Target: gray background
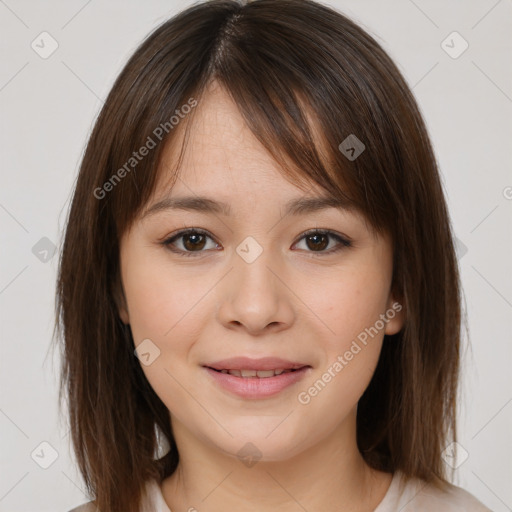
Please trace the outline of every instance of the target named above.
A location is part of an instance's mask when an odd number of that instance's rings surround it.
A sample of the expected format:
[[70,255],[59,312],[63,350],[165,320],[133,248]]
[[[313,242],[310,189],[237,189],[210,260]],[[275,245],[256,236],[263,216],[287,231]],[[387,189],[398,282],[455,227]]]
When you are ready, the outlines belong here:
[[[2,181],[0,193],[1,252],[0,307],[2,336],[0,378],[0,512],[64,511],[87,500],[69,448],[68,427],[57,416],[57,385],[58,359],[48,351],[53,325],[53,307],[57,257],[52,255],[52,246],[59,246],[70,197],[85,142],[100,107],[120,69],[142,38],[163,21],[192,2],[184,1],[46,1],[0,0],[1,65],[0,82]],[[446,458],[448,464],[458,465],[455,483],[467,488],[495,512],[512,511],[512,428],[511,341],[512,293],[511,264],[512,175],[510,171],[512,131],[512,80],[511,57],[512,1],[341,0],[328,3],[353,18],[369,31],[395,59],[414,91],[429,129],[441,168],[454,228],[459,242],[459,261],[467,305],[471,343],[464,341],[464,391],[460,404],[460,445],[466,460]],[[30,46],[34,40],[39,52],[51,49],[49,36],[39,36],[45,30],[58,42],[58,49],[45,60]],[[470,47],[453,59],[464,47],[464,39]]]

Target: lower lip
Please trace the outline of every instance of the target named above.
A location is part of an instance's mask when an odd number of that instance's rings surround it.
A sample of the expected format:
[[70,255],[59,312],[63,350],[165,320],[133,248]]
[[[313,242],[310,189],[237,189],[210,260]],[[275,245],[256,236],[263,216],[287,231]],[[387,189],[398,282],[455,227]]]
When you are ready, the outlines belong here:
[[277,394],[305,377],[311,367],[304,367],[295,371],[283,373],[272,377],[263,378],[253,377],[245,378],[236,376],[226,373],[219,372],[210,368],[204,367],[207,371],[218,384],[223,388],[243,398],[250,399],[260,399],[270,397]]

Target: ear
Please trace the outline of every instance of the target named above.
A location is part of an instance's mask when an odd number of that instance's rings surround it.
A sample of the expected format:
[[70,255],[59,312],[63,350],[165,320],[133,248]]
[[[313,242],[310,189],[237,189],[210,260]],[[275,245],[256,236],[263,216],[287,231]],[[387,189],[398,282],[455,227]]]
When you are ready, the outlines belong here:
[[118,309],[119,315],[121,319],[124,324],[129,325],[129,316],[127,308],[125,304],[124,297],[123,300],[124,304],[122,305],[118,305]]
[[113,288],[113,293],[114,301],[116,305],[118,312],[120,318],[124,324],[129,325],[129,315],[126,301],[124,291],[122,285],[121,280],[118,275]]
[[405,307],[401,300],[395,300],[395,294],[390,294],[389,300],[385,314],[388,320],[385,327],[385,335],[392,335],[398,333],[403,327],[405,319]]

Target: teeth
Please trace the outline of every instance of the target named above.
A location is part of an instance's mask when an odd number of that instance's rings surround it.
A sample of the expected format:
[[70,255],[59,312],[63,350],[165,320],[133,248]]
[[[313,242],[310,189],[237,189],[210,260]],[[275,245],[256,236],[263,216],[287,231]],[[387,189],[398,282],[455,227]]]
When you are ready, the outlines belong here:
[[275,376],[275,371],[273,370],[267,370],[265,371],[257,371],[256,373],[259,378],[264,378],[271,377]]
[[228,373],[234,376],[245,378],[252,378],[256,377],[261,378],[267,378],[282,374],[283,373],[293,371],[288,369],[287,370],[279,369],[274,370],[262,370],[258,371],[254,370],[221,370],[221,373]]

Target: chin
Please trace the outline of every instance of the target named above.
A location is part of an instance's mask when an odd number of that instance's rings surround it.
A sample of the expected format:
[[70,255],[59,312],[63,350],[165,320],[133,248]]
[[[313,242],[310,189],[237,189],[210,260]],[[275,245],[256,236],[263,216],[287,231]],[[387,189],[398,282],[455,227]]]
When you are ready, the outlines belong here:
[[284,426],[284,422],[280,424],[284,417],[277,418],[273,417],[267,418],[261,418],[247,417],[247,421],[243,428],[238,424],[238,428],[226,427],[233,437],[226,435],[219,439],[208,438],[208,442],[218,450],[245,463],[249,467],[255,462],[275,462],[287,460],[299,454],[314,443],[314,439],[303,429],[294,429],[292,425]]

